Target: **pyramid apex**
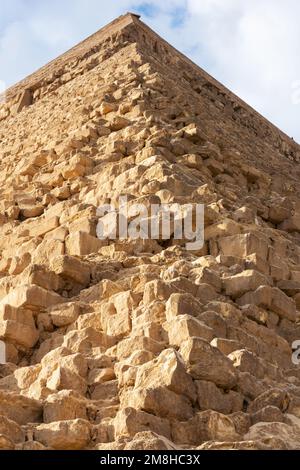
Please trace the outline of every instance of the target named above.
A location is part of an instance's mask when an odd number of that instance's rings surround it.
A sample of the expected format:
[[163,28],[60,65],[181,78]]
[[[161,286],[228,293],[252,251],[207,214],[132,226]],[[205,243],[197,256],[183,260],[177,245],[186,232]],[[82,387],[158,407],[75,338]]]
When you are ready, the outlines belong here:
[[141,18],[141,15],[138,14],[133,12],[127,12],[125,16],[129,16],[139,19]]

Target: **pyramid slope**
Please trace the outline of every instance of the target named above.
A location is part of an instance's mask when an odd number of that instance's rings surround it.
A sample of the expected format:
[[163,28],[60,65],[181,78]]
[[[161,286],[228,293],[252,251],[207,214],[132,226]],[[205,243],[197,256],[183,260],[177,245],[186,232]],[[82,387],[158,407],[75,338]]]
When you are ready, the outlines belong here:
[[[136,16],[128,13],[8,91],[8,101],[0,108],[0,253],[0,339],[5,342],[7,363],[0,366],[0,414],[4,416],[1,447],[13,449],[231,449],[300,449],[299,412],[300,370],[291,344],[299,338],[300,280],[300,225],[299,146],[144,25]],[[186,240],[176,240],[171,232],[169,239],[97,239],[98,207],[110,203],[119,210],[119,197],[126,195],[130,204],[205,204],[205,244],[199,251],[187,251]]]

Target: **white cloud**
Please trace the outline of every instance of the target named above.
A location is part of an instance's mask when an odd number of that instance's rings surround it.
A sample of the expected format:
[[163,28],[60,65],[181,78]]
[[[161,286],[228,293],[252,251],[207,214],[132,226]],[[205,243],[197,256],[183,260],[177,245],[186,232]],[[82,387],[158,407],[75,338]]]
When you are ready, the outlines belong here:
[[235,92],[281,128],[300,141],[300,128],[298,128],[300,106],[294,98],[299,96],[299,89],[294,86],[300,79],[300,29],[298,25],[300,14],[300,2],[296,0],[218,0],[120,0],[113,1],[98,0],[2,0],[0,14],[0,79],[10,84],[20,79],[98,29],[120,14],[144,7],[143,19],[161,35]]

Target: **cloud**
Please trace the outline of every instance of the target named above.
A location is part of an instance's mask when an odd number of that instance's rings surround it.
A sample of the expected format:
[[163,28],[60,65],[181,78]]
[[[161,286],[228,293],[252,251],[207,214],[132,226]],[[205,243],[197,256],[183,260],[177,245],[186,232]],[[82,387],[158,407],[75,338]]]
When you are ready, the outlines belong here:
[[298,58],[300,54],[300,30],[298,26],[298,20],[300,16],[300,2],[296,0],[254,0],[246,2],[239,0],[138,0],[119,0],[115,1],[101,0],[33,0],[2,0],[0,20],[0,79],[9,84],[14,83],[98,29],[119,15],[127,11],[139,11],[146,22],[167,40],[281,128],[300,141],[299,115],[300,105],[295,97],[299,97],[300,65]]

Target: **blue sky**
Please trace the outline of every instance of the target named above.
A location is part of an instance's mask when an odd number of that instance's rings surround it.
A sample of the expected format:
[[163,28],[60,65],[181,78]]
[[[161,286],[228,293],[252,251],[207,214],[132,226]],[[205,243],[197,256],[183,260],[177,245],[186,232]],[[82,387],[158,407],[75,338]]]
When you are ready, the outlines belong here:
[[300,142],[300,29],[298,24],[300,16],[300,2],[296,0],[160,0],[147,1],[141,0],[1,0],[0,25],[0,81],[9,85],[13,84],[97,30],[116,17],[128,11],[134,11],[142,14],[142,19],[172,44],[206,70],[286,132]]

